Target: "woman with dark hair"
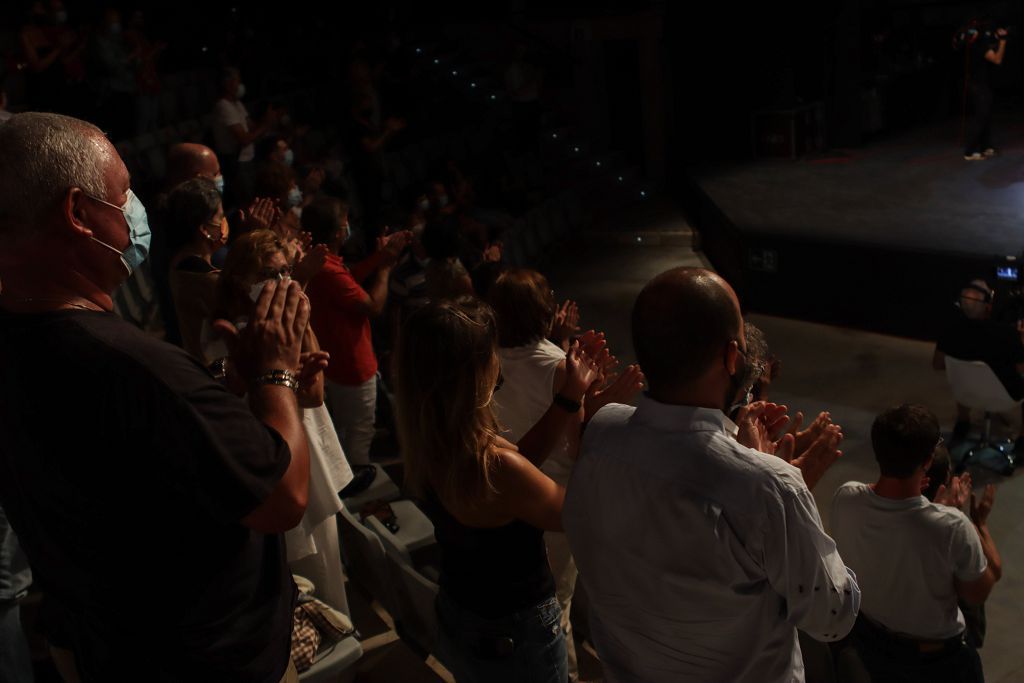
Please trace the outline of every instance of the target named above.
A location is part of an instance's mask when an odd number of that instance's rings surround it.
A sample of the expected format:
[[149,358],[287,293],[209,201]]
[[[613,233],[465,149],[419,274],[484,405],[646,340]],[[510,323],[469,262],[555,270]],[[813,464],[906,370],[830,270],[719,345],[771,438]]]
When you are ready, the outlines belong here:
[[[438,657],[459,681],[523,681],[563,683],[567,680],[565,640],[543,538],[544,530],[560,530],[564,488],[539,471],[545,447],[528,452],[501,437],[491,401],[500,376],[495,322],[491,308],[476,299],[465,297],[453,301],[434,302],[412,313],[401,329],[394,363],[398,424],[408,488],[423,501],[441,550]],[[564,408],[566,420],[577,418],[584,393],[597,376],[596,362],[575,343],[568,351],[563,396],[578,409]]]
[[377,250],[361,262],[349,267],[339,253],[351,234],[347,205],[336,198],[319,197],[302,213],[302,228],[311,234],[313,246],[324,249],[324,266],[310,281],[307,290],[312,306],[310,321],[325,350],[331,353],[332,361],[326,372],[327,401],[347,456],[353,465],[369,465],[369,454],[375,431],[378,365],[371,332],[371,319],[381,315],[386,305],[390,270],[411,238],[410,231],[397,232],[377,239]]
[[213,308],[219,271],[211,263],[212,255],[228,242],[229,228],[225,218],[220,194],[213,180],[200,177],[181,183],[168,195],[166,207],[166,250],[171,256],[169,264],[169,283],[183,346],[187,351],[207,364],[213,359],[204,357],[200,338],[203,323],[210,315]]

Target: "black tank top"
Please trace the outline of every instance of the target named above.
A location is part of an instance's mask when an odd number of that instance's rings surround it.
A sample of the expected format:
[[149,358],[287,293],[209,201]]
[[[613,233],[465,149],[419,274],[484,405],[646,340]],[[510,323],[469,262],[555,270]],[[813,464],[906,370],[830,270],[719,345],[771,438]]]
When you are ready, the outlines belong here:
[[484,618],[497,618],[531,607],[554,595],[554,582],[549,566],[542,531],[520,520],[498,527],[486,528],[468,527],[456,520],[432,494],[423,507],[435,527],[435,535],[441,550],[440,588],[459,606]]

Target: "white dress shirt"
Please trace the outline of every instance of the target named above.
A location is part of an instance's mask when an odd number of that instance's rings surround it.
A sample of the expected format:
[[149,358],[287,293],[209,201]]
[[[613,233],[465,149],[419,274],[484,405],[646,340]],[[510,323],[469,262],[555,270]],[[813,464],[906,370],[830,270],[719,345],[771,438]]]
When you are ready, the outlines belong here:
[[823,641],[841,639],[851,630],[861,601],[855,575],[845,567],[831,538],[824,533],[816,505],[797,468],[737,443],[737,427],[719,410],[661,404],[644,395],[636,408],[612,403],[591,420],[566,495],[562,521],[590,601],[592,635],[609,681],[789,682],[805,680],[796,627]]

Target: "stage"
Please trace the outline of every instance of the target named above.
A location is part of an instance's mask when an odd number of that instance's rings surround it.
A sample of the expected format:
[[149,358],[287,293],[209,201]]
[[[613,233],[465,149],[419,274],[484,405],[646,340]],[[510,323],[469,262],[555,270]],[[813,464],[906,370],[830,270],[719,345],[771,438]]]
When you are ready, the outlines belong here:
[[933,338],[961,284],[974,276],[993,276],[997,258],[1024,252],[1024,124],[1024,117],[1002,114],[994,125],[1000,155],[983,161],[965,162],[959,144],[958,120],[886,137],[858,148],[811,155],[795,161],[768,160],[690,166],[678,195],[709,259],[740,290],[745,306],[752,310],[927,339]]

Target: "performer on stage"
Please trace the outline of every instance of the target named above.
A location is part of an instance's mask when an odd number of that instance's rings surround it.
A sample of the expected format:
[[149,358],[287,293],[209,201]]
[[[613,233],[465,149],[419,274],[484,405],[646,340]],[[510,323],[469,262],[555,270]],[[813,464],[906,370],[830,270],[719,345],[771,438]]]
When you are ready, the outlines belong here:
[[991,83],[994,68],[1002,63],[1006,47],[1007,31],[1001,28],[994,31],[982,30],[976,25],[969,28],[966,32],[964,47],[966,54],[966,96],[973,105],[973,117],[966,129],[964,159],[970,161],[981,160],[996,154],[991,138],[991,123],[993,107],[993,95]]

